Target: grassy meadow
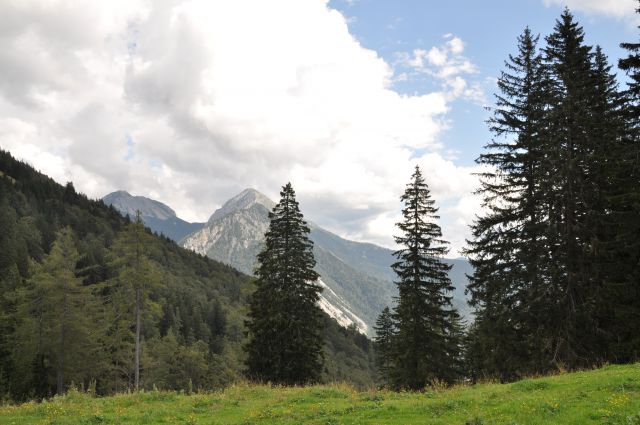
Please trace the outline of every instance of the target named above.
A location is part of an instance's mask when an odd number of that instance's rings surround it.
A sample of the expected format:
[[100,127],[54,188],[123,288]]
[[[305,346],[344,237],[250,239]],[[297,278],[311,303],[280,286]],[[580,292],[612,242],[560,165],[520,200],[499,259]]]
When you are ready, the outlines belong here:
[[41,403],[31,402],[25,404],[0,406],[0,424],[221,424],[503,424],[640,424],[640,364],[622,366],[607,366],[601,369],[525,380],[510,384],[484,384],[417,393],[394,392],[383,390],[358,391],[345,384],[286,388],[239,384],[218,392],[187,394],[158,391],[134,394],[124,394],[108,397],[96,397],[76,391]]

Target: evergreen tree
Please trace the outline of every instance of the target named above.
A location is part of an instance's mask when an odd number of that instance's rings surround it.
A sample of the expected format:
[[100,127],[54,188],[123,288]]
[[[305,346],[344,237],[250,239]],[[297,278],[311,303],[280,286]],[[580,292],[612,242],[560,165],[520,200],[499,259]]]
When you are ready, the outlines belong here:
[[392,379],[395,387],[417,390],[432,382],[445,380],[451,383],[455,365],[451,358],[450,338],[453,332],[454,321],[458,314],[452,306],[450,292],[454,289],[448,276],[451,266],[446,265],[441,258],[447,251],[446,242],[442,238],[441,228],[434,222],[439,218],[435,204],[418,166],[401,198],[404,205],[402,212],[404,220],[396,224],[402,233],[394,239],[402,248],[393,254],[398,260],[391,266],[398,277],[397,283],[399,294],[393,317],[397,327],[397,333],[394,339]]
[[269,215],[270,224],[265,236],[265,247],[258,256],[259,266],[256,271],[256,289],[250,301],[249,319],[247,323],[249,341],[246,347],[248,374],[251,378],[287,385],[301,384],[318,381],[322,370],[323,361],[322,314],[318,304],[321,288],[317,282],[319,276],[313,269],[315,262],[312,251],[313,243],[308,239],[309,229],[300,212],[292,186],[289,182],[281,191],[281,199]]
[[556,314],[550,315],[556,325],[551,333],[553,337],[553,356],[551,361],[571,368],[593,364],[603,359],[602,327],[598,320],[598,306],[602,304],[602,282],[607,273],[601,245],[608,237],[605,227],[610,218],[608,199],[613,188],[614,166],[614,153],[618,150],[621,134],[615,78],[610,75],[605,56],[597,48],[594,53],[590,46],[584,44],[584,32],[566,9],[547,40],[547,46],[544,50],[545,62],[549,70],[549,94],[550,104],[549,125],[553,149],[548,152],[550,160],[550,189],[547,196],[551,201],[547,236],[550,241],[550,253],[553,266],[549,278],[551,290],[558,302]]
[[387,305],[383,310],[377,320],[374,328],[376,335],[374,339],[375,343],[374,347],[376,356],[375,359],[379,376],[383,385],[387,385],[391,384],[390,373],[392,369],[393,347],[395,331],[395,324],[393,321],[392,313]]
[[545,241],[546,169],[547,134],[545,129],[546,103],[546,76],[541,57],[536,48],[538,40],[527,27],[518,39],[518,54],[510,56],[498,81],[497,104],[489,127],[496,138],[485,147],[486,151],[476,162],[490,166],[481,176],[482,184],[480,190],[487,213],[476,220],[472,227],[473,238],[467,251],[475,271],[468,287],[471,297],[471,304],[476,308],[476,321],[473,337],[483,339],[470,346],[483,351],[470,356],[482,360],[483,373],[506,379],[517,377],[526,369],[537,368],[530,363],[540,363],[542,354],[535,355],[534,351],[550,350],[542,330],[547,327],[547,310],[552,303],[545,287],[545,268],[549,260]]
[[[625,121],[625,134],[622,142],[616,152],[614,164],[618,165],[616,172],[614,186],[616,190],[610,195],[610,208],[613,216],[610,222],[614,224],[609,249],[612,266],[609,275],[609,286],[607,292],[607,303],[610,308],[606,317],[611,322],[610,337],[611,341],[610,352],[611,360],[622,362],[636,361],[640,356],[640,289],[640,215],[640,42],[634,43],[622,43],[621,47],[629,51],[628,57],[619,60],[619,68],[625,71],[630,79],[627,89],[624,93],[625,103],[622,111]],[[640,14],[640,1],[636,12]]]
[[[137,211],[135,220],[129,223],[125,229],[115,241],[112,250],[115,259],[112,266],[120,271],[117,277],[117,286],[111,299],[119,301],[113,304],[114,319],[111,333],[114,337],[113,341],[117,344],[116,351],[127,348],[127,344],[123,342],[126,337],[129,322],[133,322],[134,333],[133,384],[136,391],[140,388],[141,341],[143,318],[145,307],[150,307],[150,301],[148,296],[150,289],[158,280],[157,272],[148,258],[148,248],[151,236],[145,229],[139,211]],[[126,312],[132,312],[133,320],[127,318]],[[120,360],[126,364],[126,354],[122,353],[124,357]]]
[[584,32],[566,9],[557,22],[540,59],[528,29],[519,40],[519,55],[507,62],[507,68],[515,74],[502,73],[499,85],[501,92],[491,128],[496,136],[511,135],[506,143],[491,143],[478,162],[493,166],[493,171],[484,174],[481,192],[490,211],[474,223],[469,252],[475,271],[469,287],[476,310],[476,323],[473,330],[470,356],[478,372],[510,380],[524,374],[543,373],[559,364],[571,368],[590,365],[611,357],[607,342],[620,337],[620,287],[637,257],[627,255],[636,238],[637,230],[625,231],[634,220],[629,216],[628,189],[637,185],[628,181],[636,168],[623,142],[625,129],[622,111],[623,101],[603,52],[584,44]]

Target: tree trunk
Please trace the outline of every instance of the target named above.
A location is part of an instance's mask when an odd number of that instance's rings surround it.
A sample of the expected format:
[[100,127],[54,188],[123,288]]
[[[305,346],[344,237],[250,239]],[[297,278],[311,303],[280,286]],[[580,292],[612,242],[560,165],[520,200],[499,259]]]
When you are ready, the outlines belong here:
[[65,339],[67,304],[67,294],[65,289],[63,297],[62,313],[60,333],[59,338],[59,351],[58,355],[57,376],[57,394],[63,394],[64,390],[64,369]]
[[139,383],[140,361],[140,344],[141,322],[141,290],[138,286],[135,291],[136,304],[135,307],[136,324],[135,337],[135,375],[134,379],[135,383],[135,390],[138,391],[139,389]]

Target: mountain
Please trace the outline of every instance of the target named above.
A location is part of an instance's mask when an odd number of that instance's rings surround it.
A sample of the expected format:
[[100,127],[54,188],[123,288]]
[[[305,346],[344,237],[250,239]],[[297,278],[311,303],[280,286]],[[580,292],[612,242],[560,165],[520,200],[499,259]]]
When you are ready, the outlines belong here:
[[[362,333],[373,335],[373,326],[378,315],[385,306],[392,304],[397,291],[393,281],[395,277],[390,265],[394,262],[393,251],[373,244],[348,241],[312,223],[308,223],[311,229],[310,237],[314,242],[314,253],[317,263],[316,270],[321,276],[320,284],[325,287],[320,302],[322,308],[344,326],[355,325]],[[187,236],[180,242],[182,246],[227,264],[250,275],[256,266],[256,257],[261,248],[265,231],[269,226],[268,214],[275,203],[254,189],[247,189],[228,201],[214,213],[203,227]],[[454,304],[464,316],[469,316],[469,311],[464,293],[467,282],[465,273],[471,273],[471,267],[465,259],[445,260],[455,266],[449,274],[456,288],[454,295]]]
[[175,241],[179,241],[187,235],[200,229],[205,223],[190,223],[177,217],[175,211],[168,206],[158,201],[141,196],[134,196],[125,191],[117,191],[109,194],[102,198],[104,203],[112,206],[117,210],[124,215],[135,216],[137,210],[141,211],[141,217],[146,226],[158,233],[162,234]]

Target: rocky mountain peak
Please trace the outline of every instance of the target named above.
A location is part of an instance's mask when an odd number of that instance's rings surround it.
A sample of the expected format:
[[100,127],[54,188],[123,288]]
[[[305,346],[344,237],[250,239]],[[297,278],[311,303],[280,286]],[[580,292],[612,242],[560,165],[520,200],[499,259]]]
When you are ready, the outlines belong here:
[[270,211],[275,205],[273,201],[263,194],[253,188],[249,188],[244,190],[237,195],[227,201],[222,207],[215,211],[208,221],[208,223],[214,222],[234,212],[248,209],[255,205],[261,205]]

